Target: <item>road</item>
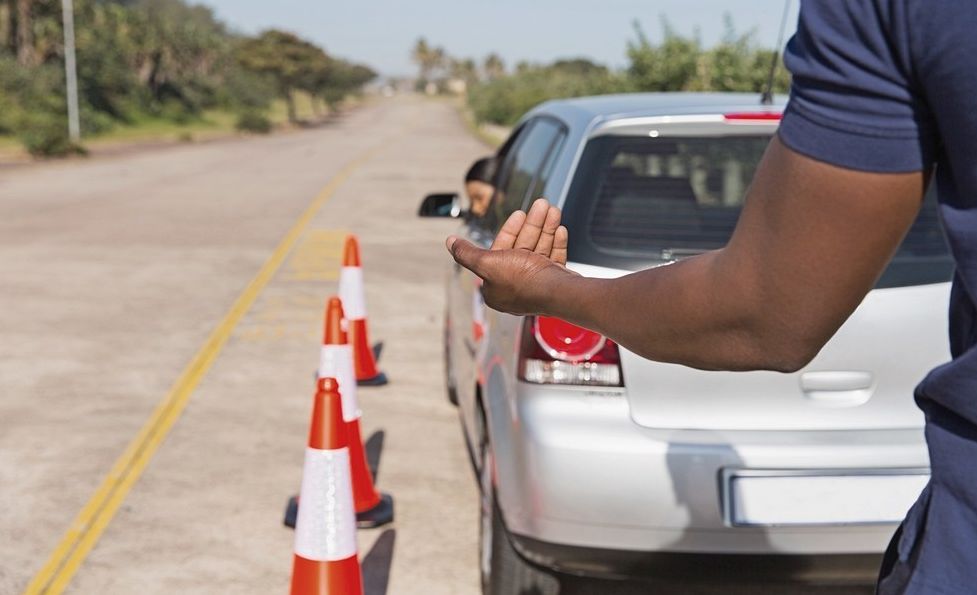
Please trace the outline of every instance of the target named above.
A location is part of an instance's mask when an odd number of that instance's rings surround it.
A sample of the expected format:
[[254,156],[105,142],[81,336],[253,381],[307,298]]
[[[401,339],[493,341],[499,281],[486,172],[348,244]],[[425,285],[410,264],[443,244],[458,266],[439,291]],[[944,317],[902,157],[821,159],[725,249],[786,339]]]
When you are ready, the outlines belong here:
[[[359,532],[367,595],[477,594],[477,498],[455,411],[445,400],[440,339],[445,258],[442,241],[454,224],[414,218],[419,199],[428,192],[458,190],[463,169],[487,149],[468,134],[451,104],[407,97],[374,101],[325,127],[277,136],[183,146],[122,156],[0,170],[0,518],[0,593],[20,593],[62,543],[72,547],[44,577],[67,585],[68,593],[285,593],[291,565],[292,532],[281,525],[285,501],[299,487],[324,300],[336,291],[343,236],[354,231],[362,241],[372,335],[385,344],[381,365],[393,381],[386,387],[360,390],[364,435],[379,454],[379,487],[395,496],[397,519],[391,527]],[[123,455],[144,426],[150,428],[150,447]],[[609,592],[606,585],[578,585],[578,591]],[[120,457],[132,463],[121,475],[112,471]],[[648,592],[632,584],[627,592]]]
[[296,220],[338,174],[348,174],[312,219],[278,271],[249,308],[193,393],[183,413],[70,583],[72,593],[144,593],[285,592],[290,572],[292,532],[280,526],[286,500],[299,486],[325,297],[336,292],[342,238],[348,230],[359,234],[365,263],[372,335],[385,343],[381,364],[393,381],[386,387],[361,391],[364,437],[383,431],[378,485],[396,496],[397,520],[389,532],[365,531],[360,535],[369,585],[384,581],[389,570],[388,593],[474,593],[477,585],[476,496],[454,410],[444,398],[439,330],[442,310],[443,239],[452,223],[414,219],[417,204],[427,191],[458,189],[463,168],[487,149],[467,134],[450,104],[402,98],[368,105],[327,127],[273,137],[181,147],[89,162],[69,162],[0,171],[0,393],[0,593],[19,593],[43,563],[129,443]]

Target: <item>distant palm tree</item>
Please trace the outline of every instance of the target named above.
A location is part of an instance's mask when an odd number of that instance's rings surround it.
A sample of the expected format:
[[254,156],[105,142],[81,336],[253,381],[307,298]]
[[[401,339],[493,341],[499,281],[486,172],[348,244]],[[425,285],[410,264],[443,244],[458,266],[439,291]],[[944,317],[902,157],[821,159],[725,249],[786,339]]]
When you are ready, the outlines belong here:
[[495,53],[490,53],[485,59],[483,68],[486,76],[489,80],[492,80],[500,78],[505,75],[505,63],[499,55]]
[[425,38],[421,37],[416,43],[412,52],[412,60],[419,66],[419,77],[425,81],[429,81],[437,69],[441,67],[445,59],[445,53],[443,48],[434,48],[429,45]]
[[478,79],[478,70],[474,60],[470,58],[465,59],[455,59],[451,60],[450,71],[452,77],[463,80],[470,85]]

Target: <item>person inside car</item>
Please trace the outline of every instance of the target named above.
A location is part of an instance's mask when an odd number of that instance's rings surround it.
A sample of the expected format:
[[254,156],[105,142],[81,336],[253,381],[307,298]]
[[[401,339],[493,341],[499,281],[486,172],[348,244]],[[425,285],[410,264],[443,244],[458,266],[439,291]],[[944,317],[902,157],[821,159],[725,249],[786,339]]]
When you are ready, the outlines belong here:
[[977,566],[977,278],[977,74],[977,11],[968,0],[850,0],[838,2],[802,1],[798,30],[787,46],[784,62],[793,75],[790,100],[778,132],[757,169],[735,232],[725,248],[615,279],[585,278],[566,269],[568,239],[559,210],[540,198],[527,213],[515,212],[504,224],[489,251],[453,236],[445,242],[454,259],[482,278],[484,299],[491,308],[515,314],[555,316],[601,333],[643,357],[705,369],[797,371],[808,363],[855,309],[874,284],[914,220],[931,177],[936,179],[944,228],[957,265],[950,301],[949,330],[952,360],[932,371],[917,388],[915,398],[925,414],[932,478],[895,535],[884,558],[877,589],[882,594],[973,594]]
[[470,202],[469,215],[476,218],[484,217],[489,209],[495,189],[494,180],[497,169],[495,157],[487,157],[475,161],[466,173],[465,180],[465,190]]

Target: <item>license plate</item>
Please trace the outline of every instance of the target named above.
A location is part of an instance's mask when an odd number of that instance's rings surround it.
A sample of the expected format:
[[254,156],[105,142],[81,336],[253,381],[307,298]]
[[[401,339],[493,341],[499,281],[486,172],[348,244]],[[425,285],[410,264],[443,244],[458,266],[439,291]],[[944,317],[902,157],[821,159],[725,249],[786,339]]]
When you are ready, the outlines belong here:
[[802,526],[895,524],[901,521],[929,479],[928,470],[818,472],[806,471],[726,470],[724,505],[727,522],[735,526]]

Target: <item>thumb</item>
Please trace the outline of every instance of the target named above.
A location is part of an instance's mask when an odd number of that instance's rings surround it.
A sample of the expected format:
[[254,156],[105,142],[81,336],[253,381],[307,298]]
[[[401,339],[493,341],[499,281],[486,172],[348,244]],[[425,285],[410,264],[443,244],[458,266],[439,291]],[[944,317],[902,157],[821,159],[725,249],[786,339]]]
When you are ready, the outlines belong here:
[[479,248],[472,243],[454,236],[449,236],[446,241],[446,246],[456,262],[461,265],[470,270],[480,277],[484,278],[484,256],[490,251]]

